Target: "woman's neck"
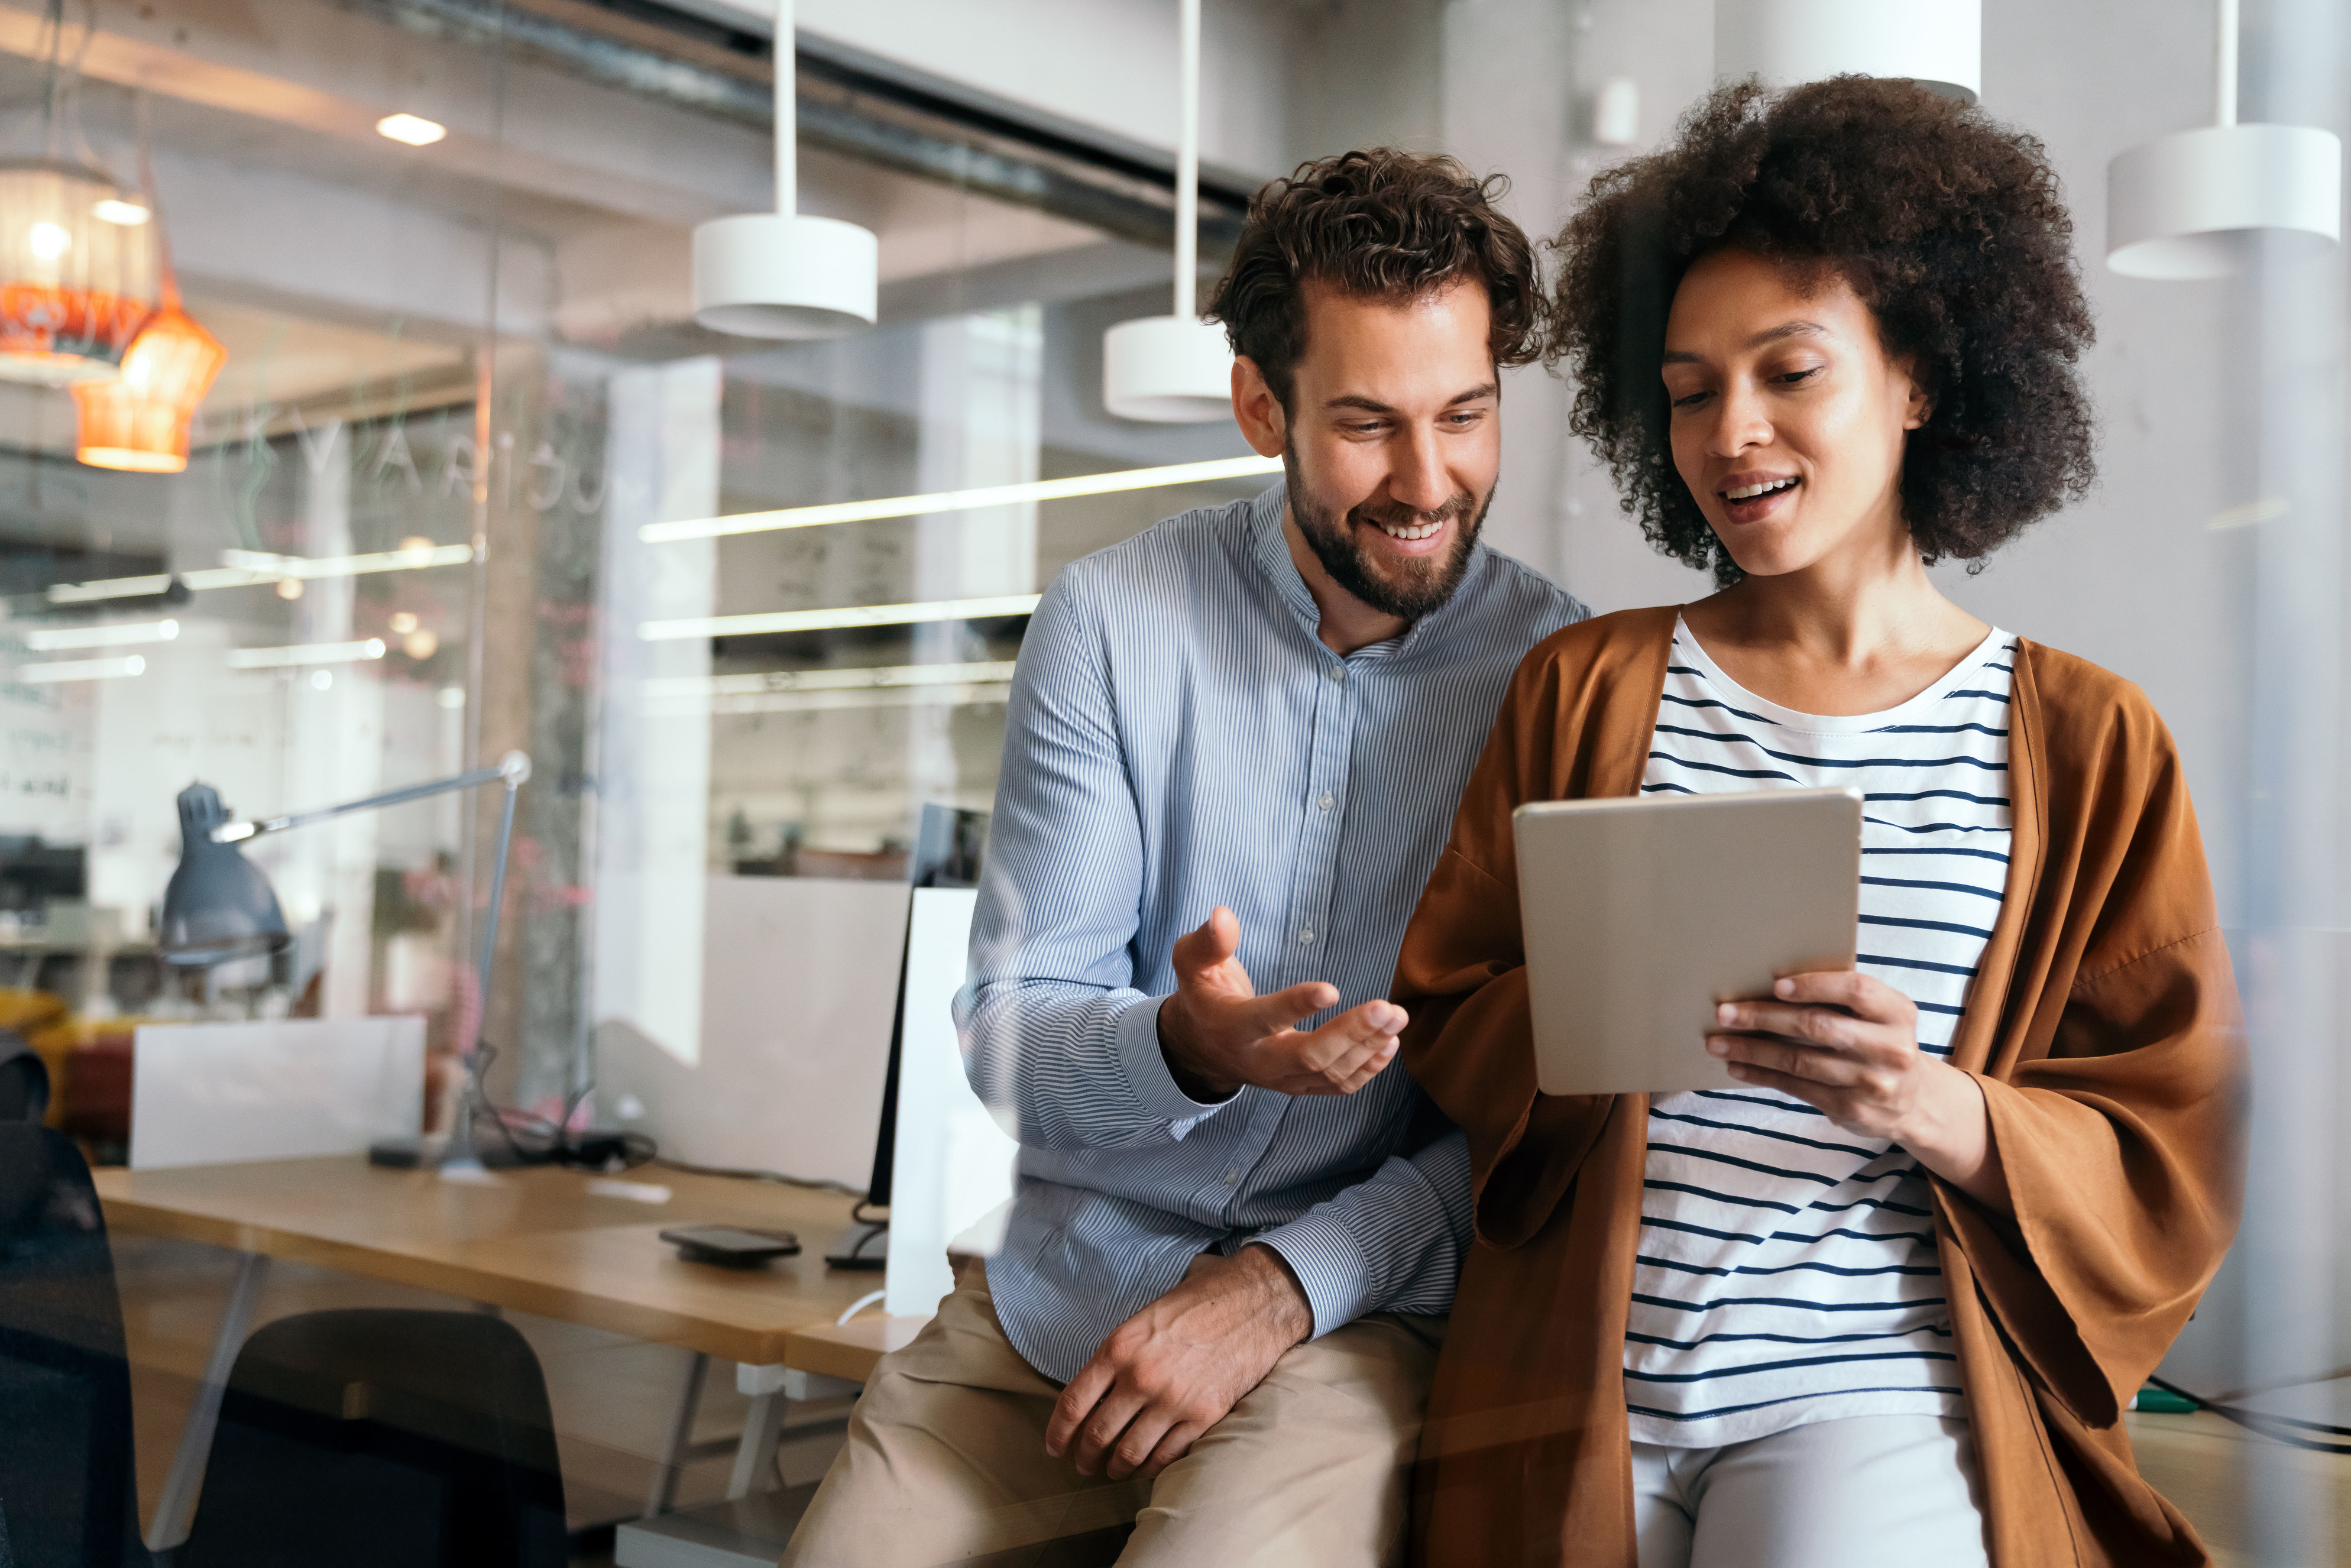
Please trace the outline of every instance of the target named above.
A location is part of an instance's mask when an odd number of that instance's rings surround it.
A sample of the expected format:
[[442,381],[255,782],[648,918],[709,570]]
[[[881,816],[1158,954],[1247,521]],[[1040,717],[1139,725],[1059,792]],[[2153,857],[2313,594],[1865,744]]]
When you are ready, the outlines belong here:
[[1744,687],[1782,706],[1823,716],[1865,714],[1896,706],[1929,686],[1988,634],[1990,627],[1947,599],[1936,587],[1906,535],[1886,549],[1827,559],[1792,573],[1750,578],[1685,610],[1684,620],[1717,664]]

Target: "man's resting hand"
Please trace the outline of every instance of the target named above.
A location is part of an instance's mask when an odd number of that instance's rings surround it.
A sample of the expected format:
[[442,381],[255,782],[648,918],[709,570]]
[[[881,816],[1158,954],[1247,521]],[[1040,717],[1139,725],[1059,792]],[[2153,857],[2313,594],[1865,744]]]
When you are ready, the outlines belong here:
[[1046,1449],[1056,1458],[1068,1454],[1081,1473],[1122,1480],[1135,1473],[1153,1479],[1259,1384],[1283,1353],[1312,1333],[1312,1310],[1285,1262],[1270,1248],[1252,1244],[1228,1260],[1211,1254],[1195,1260],[1181,1284],[1122,1323],[1064,1389],[1047,1427]]
[[1179,1086],[1194,1099],[1211,1102],[1228,1098],[1245,1083],[1290,1094],[1345,1094],[1363,1087],[1392,1060],[1408,1015],[1391,1002],[1374,1000],[1351,1009],[1308,1033],[1295,1029],[1296,1020],[1335,1004],[1340,992],[1326,983],[1311,981],[1260,998],[1237,956],[1238,922],[1229,910],[1219,905],[1204,925],[1176,940],[1172,953],[1178,988],[1160,1006],[1157,1027],[1163,1053]]

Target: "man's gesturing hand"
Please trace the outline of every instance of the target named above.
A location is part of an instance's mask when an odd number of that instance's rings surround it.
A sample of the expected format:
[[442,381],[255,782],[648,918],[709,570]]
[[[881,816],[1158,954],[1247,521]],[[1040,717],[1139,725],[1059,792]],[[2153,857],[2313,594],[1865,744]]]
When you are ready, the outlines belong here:
[[1283,1353],[1312,1332],[1311,1308],[1286,1264],[1270,1249],[1252,1244],[1228,1260],[1210,1255],[1195,1260],[1183,1283],[1121,1324],[1064,1389],[1046,1429],[1046,1449],[1056,1458],[1068,1454],[1081,1473],[1122,1480],[1135,1473],[1153,1479],[1256,1387]]
[[1367,1002],[1306,1033],[1293,1028],[1297,1020],[1336,1003],[1340,992],[1326,983],[1311,981],[1260,998],[1236,955],[1239,935],[1237,917],[1220,905],[1202,926],[1178,939],[1172,951],[1178,988],[1160,1007],[1157,1028],[1164,1054],[1181,1088],[1196,1101],[1229,1098],[1244,1082],[1290,1094],[1352,1094],[1392,1061],[1407,1014],[1386,1000]]

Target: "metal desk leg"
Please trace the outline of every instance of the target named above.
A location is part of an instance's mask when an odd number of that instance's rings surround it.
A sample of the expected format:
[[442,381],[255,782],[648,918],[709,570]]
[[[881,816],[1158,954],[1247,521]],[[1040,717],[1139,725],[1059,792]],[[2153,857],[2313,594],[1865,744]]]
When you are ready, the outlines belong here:
[[785,1392],[786,1372],[782,1365],[737,1364],[737,1390],[752,1398],[737,1451],[726,1495],[732,1500],[776,1489],[776,1455],[779,1434],[789,1400]]
[[707,1354],[695,1353],[689,1368],[674,1426],[664,1454],[654,1469],[642,1518],[650,1519],[669,1511],[674,1503],[681,1472],[688,1458],[701,1392],[709,1360]]
[[146,1544],[160,1554],[176,1549],[187,1539],[228,1375],[248,1332],[268,1268],[266,1256],[243,1254],[214,1346],[161,1492]]

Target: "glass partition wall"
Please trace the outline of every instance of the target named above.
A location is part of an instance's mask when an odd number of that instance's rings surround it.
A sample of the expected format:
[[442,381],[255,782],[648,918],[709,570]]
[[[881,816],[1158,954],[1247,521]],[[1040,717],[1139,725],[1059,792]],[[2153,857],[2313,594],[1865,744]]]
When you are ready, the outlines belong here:
[[[173,267],[181,309],[225,356],[181,416],[184,468],[93,466],[80,404],[0,321],[0,1016],[47,1063],[59,1124],[102,1166],[130,1159],[142,1023],[422,1018],[421,1123],[446,1126],[467,1040],[489,1045],[488,1094],[520,1118],[622,1129],[686,1164],[867,1186],[925,808],[989,809],[1026,607],[1064,565],[1178,510],[1255,494],[1265,474],[1008,504],[884,505],[855,521],[820,509],[1249,456],[1231,424],[1144,425],[1102,412],[1102,330],[1167,308],[1171,158],[803,33],[801,200],[880,236],[882,321],[827,343],[763,344],[694,326],[687,287],[692,225],[770,198],[768,40],[725,5],[265,0],[238,13],[157,0],[73,15],[0,5],[0,231],[16,222],[6,169],[53,148],[104,168]],[[2145,686],[2179,740],[2249,1014],[2256,1065],[2248,1223],[2165,1375],[2324,1427],[2350,1425],[2343,1207],[2341,686],[2345,276],[2340,255],[2261,250],[2234,279],[2157,285],[2103,268],[2103,172],[2113,154],[2201,117],[2211,16],[2200,0],[1983,6],[1986,109],[2043,137],[2064,183],[2101,339],[2085,371],[2105,429],[2101,488],[1974,575],[1946,562],[1938,580],[1985,620],[2110,665]],[[1210,274],[1252,185],[1302,158],[1379,141],[1443,149],[1512,176],[1511,211],[1546,231],[1594,172],[1657,141],[1708,83],[1708,0],[1494,0],[1416,8],[1238,0],[1208,10],[1280,67],[1209,114],[1273,128],[1202,192]],[[675,1345],[514,1310],[546,1373],[579,1561],[609,1562],[613,1522],[727,1489],[724,1448],[761,1396]],[[319,1306],[464,1306],[420,1284],[284,1261],[254,1285],[229,1248],[118,1227],[110,1240],[129,1331],[141,1525],[168,1534],[174,1450],[224,1313],[264,1323]],[[489,988],[475,982],[499,826],[496,789],[415,800],[253,841],[293,939],[276,957],[179,971],[156,952],[158,912],[183,846],[175,795],[201,781],[242,819],[334,805],[492,765],[527,752]],[[1708,583],[1648,552],[1566,427],[1565,392],[1538,366],[1507,375],[1507,463],[1487,536],[1604,611],[1696,598]],[[2342,1562],[2340,1457],[2130,1417],[2142,1465],[2231,1564]],[[2322,0],[2247,0],[2243,117],[2345,129],[2346,38]],[[779,1473],[796,1482],[821,1473],[844,1404],[797,1403]],[[606,1197],[655,1230],[659,1169]]]

